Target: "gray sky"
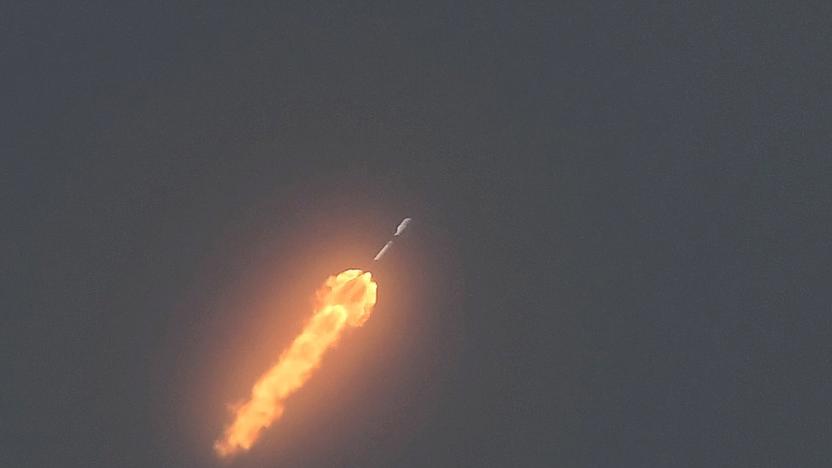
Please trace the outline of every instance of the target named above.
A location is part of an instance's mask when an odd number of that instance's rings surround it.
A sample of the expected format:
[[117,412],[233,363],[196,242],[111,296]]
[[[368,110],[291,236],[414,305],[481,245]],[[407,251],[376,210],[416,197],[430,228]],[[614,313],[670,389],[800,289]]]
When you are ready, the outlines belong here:
[[287,408],[287,414],[237,466],[528,466],[532,467],[819,466],[829,461],[830,211],[830,10],[822,1],[798,6],[754,2],[613,4],[587,1],[533,6],[482,2],[441,6],[303,2],[232,6],[193,2],[135,3],[17,2],[0,10],[4,226],[5,306],[0,328],[3,369],[0,462],[3,466],[212,466],[211,442],[228,420],[223,404],[240,397],[303,323],[306,300],[325,276],[369,260],[404,216],[414,217],[412,231],[377,270],[380,303],[366,327],[351,333]]

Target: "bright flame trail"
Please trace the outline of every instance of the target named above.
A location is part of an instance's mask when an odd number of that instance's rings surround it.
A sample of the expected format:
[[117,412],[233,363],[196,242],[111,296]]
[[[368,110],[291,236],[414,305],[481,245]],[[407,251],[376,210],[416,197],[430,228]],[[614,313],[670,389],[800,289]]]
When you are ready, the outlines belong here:
[[346,324],[354,327],[361,326],[369,317],[376,300],[377,285],[372,279],[371,273],[358,270],[347,270],[335,276],[330,276],[316,294],[316,302],[314,314],[301,333],[279,359],[277,363],[260,378],[253,387],[250,399],[234,410],[235,418],[214,445],[215,452],[221,457],[228,457],[249,449],[259,436],[261,430],[268,427],[282,415],[286,398],[300,389],[320,363],[325,352],[337,342]]

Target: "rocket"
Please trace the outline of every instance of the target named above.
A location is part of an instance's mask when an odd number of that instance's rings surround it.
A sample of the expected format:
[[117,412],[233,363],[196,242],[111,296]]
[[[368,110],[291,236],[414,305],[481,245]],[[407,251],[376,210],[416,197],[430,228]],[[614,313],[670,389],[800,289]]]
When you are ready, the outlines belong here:
[[394,233],[392,238],[386,243],[376,255],[373,260],[378,261],[384,256],[394,243],[395,239],[403,233],[408,227],[412,220],[411,218],[404,218],[399,224],[396,229]]

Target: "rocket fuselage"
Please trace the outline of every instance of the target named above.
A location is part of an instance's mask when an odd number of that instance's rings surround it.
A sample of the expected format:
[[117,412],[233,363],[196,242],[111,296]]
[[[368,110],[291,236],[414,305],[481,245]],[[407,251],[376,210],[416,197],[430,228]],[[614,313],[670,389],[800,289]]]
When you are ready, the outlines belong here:
[[373,260],[378,261],[387,253],[394,243],[395,238],[401,235],[408,227],[412,220],[411,218],[405,218],[400,222],[395,231],[392,238],[386,243],[376,255]]

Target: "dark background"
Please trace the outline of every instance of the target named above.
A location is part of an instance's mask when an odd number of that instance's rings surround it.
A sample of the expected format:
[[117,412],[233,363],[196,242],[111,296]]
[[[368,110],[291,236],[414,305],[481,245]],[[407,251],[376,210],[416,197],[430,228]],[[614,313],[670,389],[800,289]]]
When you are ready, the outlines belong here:
[[[830,11],[825,2],[712,2],[544,2],[534,5],[476,2],[443,5],[303,1],[224,5],[202,2],[6,2],[0,10],[0,119],[4,221],[0,463],[4,466],[206,466],[213,463],[209,445],[226,421],[227,395],[243,396],[268,359],[242,360],[251,327],[237,325],[249,310],[216,304],[240,304],[249,283],[276,267],[288,296],[309,294],[324,277],[372,255],[405,214],[417,218],[411,237],[379,272],[380,302],[374,318],[330,360],[251,453],[236,460],[240,466],[518,466],[609,467],[682,466],[825,466],[832,455],[830,443],[830,207],[832,201]],[[243,366],[237,387],[199,393],[199,382],[227,381],[231,361]],[[299,326],[298,315],[281,327],[276,352]],[[368,352],[374,339],[385,342],[384,353]],[[222,349],[238,339],[232,357]],[[314,256],[316,268],[299,268]]]

